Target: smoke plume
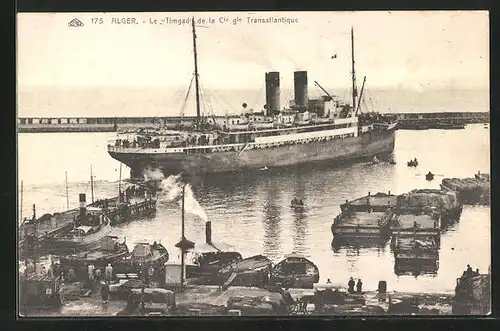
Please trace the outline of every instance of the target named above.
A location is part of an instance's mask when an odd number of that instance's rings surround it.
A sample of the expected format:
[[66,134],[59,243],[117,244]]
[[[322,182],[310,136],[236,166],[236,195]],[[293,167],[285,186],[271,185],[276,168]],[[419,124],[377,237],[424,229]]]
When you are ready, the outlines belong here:
[[164,178],[164,176],[161,170],[159,169],[154,169],[147,167],[149,168],[144,169],[143,172],[143,176],[145,181],[156,180],[163,180]]
[[181,175],[171,175],[164,179],[163,173],[158,169],[147,169],[143,172],[145,180],[161,180],[160,186],[162,190],[159,194],[159,198],[169,202],[176,201],[182,206],[182,187],[185,185],[185,192],[184,207],[185,211],[199,217],[204,221],[208,221],[207,214],[196,199],[193,192],[190,184],[185,184],[181,181]]

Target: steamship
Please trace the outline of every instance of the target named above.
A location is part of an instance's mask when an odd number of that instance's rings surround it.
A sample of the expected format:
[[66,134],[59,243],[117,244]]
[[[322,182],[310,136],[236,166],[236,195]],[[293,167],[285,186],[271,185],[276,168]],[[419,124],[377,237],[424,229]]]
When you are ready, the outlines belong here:
[[129,135],[117,139],[108,143],[108,153],[114,158],[130,167],[132,178],[142,178],[144,169],[151,168],[161,169],[165,174],[176,174],[180,173],[197,174],[217,173],[256,169],[264,169],[316,162],[341,162],[356,160],[370,159],[376,156],[391,153],[394,148],[397,120],[396,116],[382,115],[375,112],[361,112],[360,108],[366,77],[364,78],[359,97],[357,89],[354,56],[354,34],[351,28],[352,73],[352,105],[337,99],[329,93],[317,82],[314,83],[325,93],[319,98],[312,99],[308,97],[308,82],[307,71],[295,71],[294,76],[294,90],[295,98],[288,107],[280,108],[280,72],[269,72],[265,74],[266,94],[266,103],[261,111],[249,110],[244,102],[242,114],[228,116],[201,116],[195,28],[194,19],[192,25],[196,103],[197,117],[189,126],[181,128],[175,132],[138,134],[132,140]]

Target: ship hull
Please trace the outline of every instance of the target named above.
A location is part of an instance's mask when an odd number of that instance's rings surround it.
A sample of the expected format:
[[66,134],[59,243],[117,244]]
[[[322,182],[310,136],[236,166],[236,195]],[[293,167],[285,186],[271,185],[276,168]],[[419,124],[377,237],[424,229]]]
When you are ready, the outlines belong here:
[[284,167],[301,164],[323,162],[339,163],[358,160],[392,152],[395,144],[395,129],[383,131],[375,131],[364,133],[357,137],[314,142],[303,144],[294,144],[262,149],[247,149],[242,151],[220,152],[194,154],[174,153],[150,153],[109,151],[110,156],[132,168],[132,177],[142,177],[142,171],[148,167],[162,169],[165,174],[175,174],[182,173],[195,174],[231,172],[265,168]]

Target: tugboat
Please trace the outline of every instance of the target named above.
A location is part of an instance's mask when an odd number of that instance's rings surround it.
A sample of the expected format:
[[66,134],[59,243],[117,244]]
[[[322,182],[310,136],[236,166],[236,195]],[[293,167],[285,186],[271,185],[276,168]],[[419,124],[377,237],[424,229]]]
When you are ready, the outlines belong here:
[[434,174],[429,171],[426,175],[425,177],[427,181],[430,181],[434,179]]
[[286,258],[273,267],[271,277],[271,284],[274,285],[281,284],[287,287],[298,288],[313,288],[313,284],[319,282],[319,269],[315,264],[303,256],[295,253],[293,253],[284,257]]
[[73,268],[77,270],[82,270],[85,272],[88,265],[92,264],[97,268],[104,268],[109,263],[113,264],[127,256],[130,252],[125,242],[121,243],[118,242],[118,237],[108,235],[102,240],[100,248],[63,257],[62,256],[59,260],[61,267],[66,268]]
[[197,243],[191,253],[195,254],[192,259],[192,264],[186,264],[186,274],[187,278],[192,278],[196,277],[213,275],[219,271],[219,269],[229,264],[242,259],[241,254],[233,250],[229,246],[222,243],[213,243],[212,238],[211,221],[206,221],[206,242],[199,245]]
[[[110,220],[112,226],[135,219],[154,214],[156,211],[156,206],[157,200],[152,197],[156,193],[144,185],[133,184],[127,187],[124,192],[122,192],[121,179],[121,163],[120,166],[120,177],[118,191],[118,196],[110,199],[100,199],[92,202],[88,207],[100,208]],[[93,190],[93,181],[91,181],[92,189]],[[93,191],[92,192],[92,201],[93,199]]]
[[42,239],[42,245],[50,250],[55,249],[60,249],[64,250],[71,249],[78,251],[95,248],[100,244],[101,240],[107,236],[111,232],[111,227],[109,218],[103,214],[100,208],[86,207],[86,198],[85,194],[80,194],[80,210],[79,215],[75,216],[73,223],[73,227],[68,231],[66,231],[47,236]]

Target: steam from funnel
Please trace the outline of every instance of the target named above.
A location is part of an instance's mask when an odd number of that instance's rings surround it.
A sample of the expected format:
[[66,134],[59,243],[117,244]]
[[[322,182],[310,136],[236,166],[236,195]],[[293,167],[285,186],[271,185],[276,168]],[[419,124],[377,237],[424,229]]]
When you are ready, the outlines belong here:
[[164,178],[164,176],[161,170],[156,168],[157,169],[153,169],[149,167],[143,170],[143,177],[145,181],[156,180],[163,180]]
[[[181,174],[168,176],[170,177],[165,178],[160,170],[156,169],[150,169],[144,172],[146,178],[157,180],[161,180],[160,188],[162,189],[159,194],[159,198],[165,201],[178,201],[179,205],[182,206],[182,187],[184,184],[181,179]],[[199,217],[204,221],[208,221],[208,216],[195,197],[190,184],[186,184],[185,191],[185,198],[184,205],[185,211]]]

